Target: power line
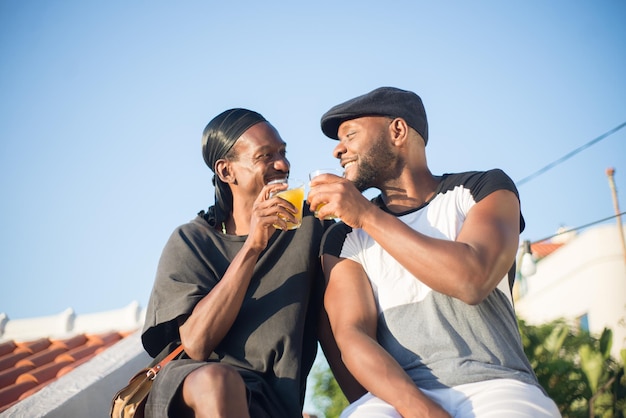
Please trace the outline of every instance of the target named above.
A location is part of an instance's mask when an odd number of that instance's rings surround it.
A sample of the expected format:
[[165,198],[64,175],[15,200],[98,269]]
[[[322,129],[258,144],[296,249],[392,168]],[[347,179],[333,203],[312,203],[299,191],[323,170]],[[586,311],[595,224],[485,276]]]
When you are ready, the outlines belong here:
[[580,147],[572,151],[564,156],[553,162],[545,166],[534,173],[516,182],[516,185],[519,186],[544,173],[550,169],[572,157],[583,150],[600,141],[613,134],[626,126],[626,121],[618,126],[594,139]]
[[558,232],[557,233],[532,242],[531,244],[534,244],[549,240],[549,239],[572,232],[576,231],[607,221],[618,217],[622,215],[626,214],[626,212],[622,212],[599,220],[594,221],[578,227],[572,228]]

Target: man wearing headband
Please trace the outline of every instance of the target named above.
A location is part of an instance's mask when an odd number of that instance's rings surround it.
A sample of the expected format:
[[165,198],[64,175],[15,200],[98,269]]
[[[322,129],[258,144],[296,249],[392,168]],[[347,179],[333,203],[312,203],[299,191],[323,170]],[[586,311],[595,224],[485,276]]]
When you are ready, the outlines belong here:
[[221,417],[284,418],[301,417],[307,376],[315,359],[318,333],[326,355],[336,371],[341,365],[327,322],[322,308],[324,281],[318,254],[322,235],[330,223],[316,219],[305,207],[301,227],[286,231],[286,220],[294,221],[295,206],[278,197],[271,197],[272,192],[286,189],[286,184],[269,184],[288,177],[290,165],[286,157],[286,145],[275,128],[258,113],[245,109],[230,109],[215,117],[204,130],[202,142],[203,159],[214,173],[215,203],[190,222],[177,228],[163,250],[147,310],[142,339],[146,351],[154,357],[171,350],[172,342],[181,341],[186,355],[167,364],[156,377],[146,405],[146,417]]
[[[328,283],[325,298],[325,306],[345,364],[353,375],[369,392],[345,410],[341,417],[559,417],[558,408],[540,386],[524,352],[513,307],[511,288],[519,236],[524,226],[517,189],[510,178],[500,170],[433,175],[427,165],[425,149],[429,139],[426,115],[422,101],[415,93],[395,88],[383,87],[335,106],[322,116],[321,127],[326,136],[339,141],[333,152],[345,170],[344,178],[330,175],[315,177],[308,198],[312,208],[324,203],[317,216],[335,215],[343,221],[331,227],[324,238],[322,262]],[[382,193],[370,202],[360,193],[369,188],[378,188]]]

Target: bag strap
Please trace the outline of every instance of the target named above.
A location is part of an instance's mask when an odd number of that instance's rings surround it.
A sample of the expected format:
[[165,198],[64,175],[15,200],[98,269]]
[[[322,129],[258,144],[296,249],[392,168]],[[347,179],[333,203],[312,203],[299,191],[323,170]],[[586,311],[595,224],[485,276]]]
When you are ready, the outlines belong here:
[[183,349],[182,343],[162,360],[158,364],[153,367],[148,369],[146,373],[150,380],[154,380],[159,371],[168,363],[182,353]]

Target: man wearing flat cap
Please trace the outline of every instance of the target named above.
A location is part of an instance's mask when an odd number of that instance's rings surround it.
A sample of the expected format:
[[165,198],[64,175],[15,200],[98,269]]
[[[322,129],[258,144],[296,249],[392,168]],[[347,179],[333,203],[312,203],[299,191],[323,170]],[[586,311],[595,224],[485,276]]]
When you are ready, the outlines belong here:
[[[342,220],[329,229],[322,244],[322,261],[328,284],[325,297],[325,306],[345,364],[368,392],[344,411],[341,417],[504,417],[560,417],[558,409],[539,384],[522,346],[512,301],[511,280],[520,233],[524,227],[517,190],[512,180],[500,169],[435,175],[428,168],[425,149],[429,139],[427,118],[422,101],[414,92],[388,87],[382,87],[333,107],[321,117],[321,128],[325,135],[338,141],[333,153],[345,171],[343,178],[328,174],[317,177],[311,182],[310,205],[319,209],[318,217],[334,215]],[[380,189],[380,195],[370,201],[360,193],[369,188]]]

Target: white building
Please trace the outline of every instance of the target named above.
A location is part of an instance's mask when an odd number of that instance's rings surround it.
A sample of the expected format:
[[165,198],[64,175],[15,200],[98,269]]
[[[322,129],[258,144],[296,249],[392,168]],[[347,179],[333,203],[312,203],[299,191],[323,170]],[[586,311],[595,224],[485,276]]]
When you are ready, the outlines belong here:
[[531,246],[532,255],[541,257],[541,251],[550,246],[553,251],[536,261],[536,273],[528,277],[517,278],[514,292],[516,297],[515,304],[517,315],[528,323],[537,325],[559,318],[565,318],[599,336],[605,327],[613,330],[613,343],[611,354],[615,359],[619,359],[619,350],[626,348],[626,257],[622,244],[622,237],[617,224],[607,224],[583,231],[579,234],[571,234],[566,240],[562,239],[547,243],[538,243]]

